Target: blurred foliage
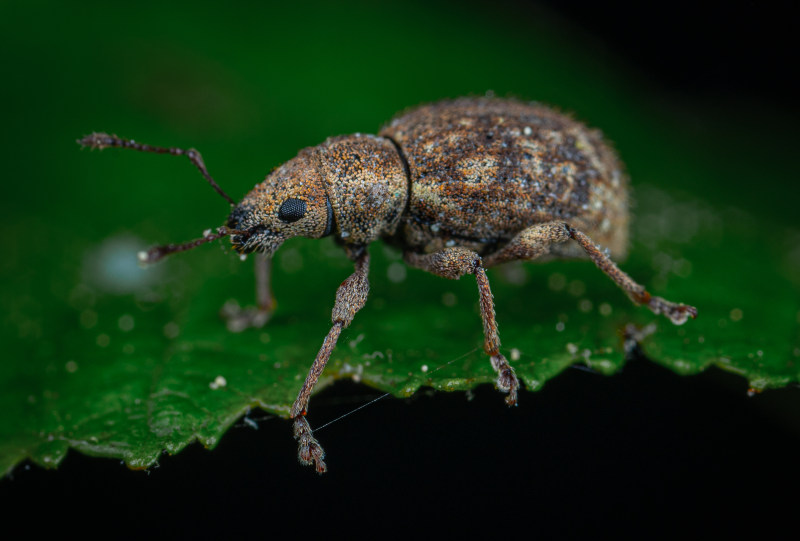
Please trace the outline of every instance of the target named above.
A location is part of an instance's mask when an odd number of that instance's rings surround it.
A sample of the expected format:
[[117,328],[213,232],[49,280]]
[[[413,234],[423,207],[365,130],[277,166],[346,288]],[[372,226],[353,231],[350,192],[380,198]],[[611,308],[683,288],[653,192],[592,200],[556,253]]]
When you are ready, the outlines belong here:
[[[526,17],[465,4],[458,9],[420,3],[341,5],[316,1],[302,5],[166,3],[125,4],[0,3],[0,46],[6,78],[0,89],[4,104],[3,159],[5,174],[0,258],[3,362],[0,366],[0,472],[28,456],[41,465],[56,465],[70,446],[91,454],[123,458],[131,467],[148,467],[165,450],[174,453],[196,438],[211,447],[237,418],[254,406],[284,416],[327,330],[336,286],[352,271],[349,263],[331,242],[289,241],[277,254],[274,285],[280,309],[265,330],[228,334],[218,315],[224,301],[252,299],[252,270],[212,245],[143,271],[136,266],[135,252],[150,244],[189,239],[224,221],[227,208],[185,160],[117,151],[81,152],[73,140],[92,131],[109,131],[150,143],[199,147],[215,179],[234,197],[243,195],[273,167],[332,134],[375,131],[396,112],[421,102],[488,91],[551,103],[604,130],[627,163],[636,188],[632,256],[622,267],[656,294],[698,306],[701,317],[679,328],[633,305],[587,261],[512,266],[490,270],[503,344],[528,389],[535,389],[574,362],[608,373],[618,369],[624,360],[623,329],[634,323],[647,355],[682,374],[693,373],[713,364],[744,375],[755,390],[797,382],[800,357],[800,238],[794,216],[795,198],[782,196],[793,180],[789,131],[776,118],[735,107],[705,111],[652,95],[631,73],[547,13],[531,8]],[[484,354],[474,280],[446,281],[400,265],[398,254],[375,244],[369,303],[342,337],[319,387],[346,376],[403,397],[423,386],[456,391],[494,380]]]

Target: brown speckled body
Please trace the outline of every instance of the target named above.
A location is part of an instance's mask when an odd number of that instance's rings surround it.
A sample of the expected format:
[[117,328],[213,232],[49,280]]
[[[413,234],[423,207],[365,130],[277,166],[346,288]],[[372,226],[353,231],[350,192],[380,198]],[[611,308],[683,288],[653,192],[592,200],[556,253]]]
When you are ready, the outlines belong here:
[[[249,233],[232,237],[235,248],[244,254],[257,250],[271,256],[284,240],[295,236],[318,238],[332,233],[352,256],[380,237],[410,254],[428,254],[452,247],[469,249],[485,257],[497,252],[522,231],[536,225],[560,220],[586,233],[620,259],[626,255],[628,235],[627,178],[615,153],[602,139],[600,132],[542,105],[496,98],[466,98],[420,106],[400,115],[381,130],[378,136],[358,134],[331,138],[316,147],[308,148],[274,171],[242,200],[230,217],[228,226]],[[301,220],[291,223],[279,217],[280,206],[291,198],[305,202],[308,210]],[[553,256],[580,256],[584,251],[575,243],[553,243],[548,252],[536,257],[541,260]],[[486,266],[514,258],[508,255],[486,259]]]
[[[417,252],[431,253],[449,246],[465,247],[484,255],[491,253],[525,228],[535,224],[563,219],[584,231],[619,258],[626,253],[628,224],[627,179],[615,154],[603,141],[599,132],[541,105],[508,100],[479,98],[440,102],[416,108],[398,117],[380,131],[380,135],[392,139],[401,150],[408,164],[410,175],[410,199],[399,230],[390,241]],[[552,247],[556,255],[579,255],[583,250],[572,242]]]
[[[225,312],[231,331],[265,325],[274,307],[269,287],[269,258],[286,239],[297,236],[317,238],[333,235],[354,263],[354,271],[337,289],[329,331],[290,410],[300,463],[314,465],[319,473],[326,471],[325,454],[305,417],[311,394],[342,333],[365,304],[369,293],[369,243],[381,238],[401,248],[407,264],[451,280],[472,274],[477,281],[485,351],[497,375],[496,384],[509,406],[516,405],[520,383],[512,366],[502,353],[491,290],[485,268],[507,261],[585,255],[636,302],[680,325],[697,315],[696,308],[653,296],[622,271],[598,245],[623,258],[627,250],[628,226],[627,179],[616,156],[597,131],[541,105],[501,99],[471,98],[420,106],[397,117],[376,136],[358,134],[331,138],[316,147],[306,148],[259,183],[233,209],[226,226],[186,244],[161,246],[139,255],[146,263],[230,235],[234,248],[243,255],[256,251],[257,308]],[[140,151],[187,156],[221,196],[234,203],[211,178],[197,150],[156,147],[104,134],[91,134],[79,142],[93,148],[122,147]]]

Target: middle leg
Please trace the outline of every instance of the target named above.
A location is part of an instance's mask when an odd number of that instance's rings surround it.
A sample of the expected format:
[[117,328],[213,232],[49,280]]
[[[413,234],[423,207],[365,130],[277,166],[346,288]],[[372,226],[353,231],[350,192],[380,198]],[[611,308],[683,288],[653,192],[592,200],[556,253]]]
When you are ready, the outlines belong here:
[[484,350],[490,357],[492,366],[498,374],[496,382],[498,389],[507,394],[506,403],[510,406],[516,405],[519,386],[519,382],[512,367],[500,352],[500,340],[498,334],[493,299],[488,279],[480,256],[473,251],[463,248],[447,248],[441,251],[430,254],[418,254],[407,251],[404,255],[405,261],[410,265],[449,279],[457,279],[466,274],[474,274],[478,285],[480,310],[484,329]]

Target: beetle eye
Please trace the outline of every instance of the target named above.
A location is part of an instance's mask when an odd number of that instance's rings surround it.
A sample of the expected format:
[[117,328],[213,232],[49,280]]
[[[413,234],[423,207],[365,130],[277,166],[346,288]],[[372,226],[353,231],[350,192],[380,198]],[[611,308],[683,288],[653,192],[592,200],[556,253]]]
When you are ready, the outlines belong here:
[[305,215],[306,209],[306,202],[300,199],[294,198],[290,198],[283,202],[279,210],[278,217],[283,221],[291,223],[300,219]]

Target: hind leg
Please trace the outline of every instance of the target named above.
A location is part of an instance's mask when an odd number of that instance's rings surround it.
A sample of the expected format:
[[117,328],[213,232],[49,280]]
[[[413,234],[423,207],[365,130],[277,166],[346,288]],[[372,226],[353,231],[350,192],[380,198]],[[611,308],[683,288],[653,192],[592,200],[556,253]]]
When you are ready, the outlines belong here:
[[496,384],[498,389],[507,394],[506,403],[510,406],[516,405],[519,386],[519,382],[512,367],[500,352],[500,342],[497,330],[493,300],[488,279],[483,266],[481,258],[476,252],[463,248],[449,248],[430,254],[417,254],[409,252],[404,253],[405,261],[410,265],[449,279],[457,279],[466,274],[474,274],[478,285],[480,304],[480,309],[484,330],[484,350],[490,357],[492,366],[498,374]]
[[660,297],[651,296],[644,287],[637,283],[618,267],[601,249],[596,246],[588,236],[563,222],[550,222],[530,227],[522,231],[500,250],[486,257],[486,265],[491,266],[513,260],[531,260],[550,253],[551,246],[573,240],[579,244],[600,270],[608,276],[637,304],[644,304],[656,314],[663,314],[678,326],[685,323],[689,317],[695,318],[698,310],[691,306],[668,301]]

